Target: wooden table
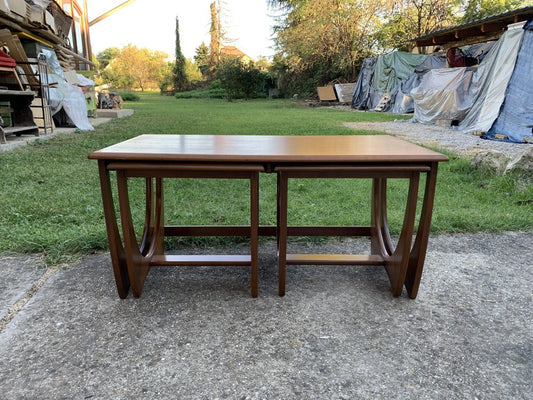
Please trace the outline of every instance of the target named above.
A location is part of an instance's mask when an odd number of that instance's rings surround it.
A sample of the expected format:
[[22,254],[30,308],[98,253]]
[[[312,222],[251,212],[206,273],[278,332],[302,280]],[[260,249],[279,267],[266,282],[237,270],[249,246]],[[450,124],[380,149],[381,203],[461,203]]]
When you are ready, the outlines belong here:
[[[251,295],[257,297],[258,239],[260,235],[276,235],[278,244],[279,280],[279,295],[285,295],[286,266],[294,264],[339,265],[384,265],[388,274],[394,296],[400,296],[405,284],[409,297],[416,298],[424,263],[430,228],[437,173],[438,162],[447,161],[445,156],[391,136],[295,136],[209,135],[142,135],[136,138],[90,153],[89,158],[98,160],[104,211],[111,256],[118,291],[121,298],[127,297],[130,285],[135,298],[140,296],[147,274],[152,266],[191,265],[249,266],[251,271]],[[200,178],[247,179],[250,183],[250,224],[245,226],[164,226],[163,197],[163,178]],[[289,226],[287,216],[289,178],[369,178],[373,182],[370,226]],[[173,256],[164,254],[163,243],[164,236],[190,236],[210,236],[229,235],[250,237],[250,254],[244,255],[193,256],[189,255]],[[289,236],[368,236],[371,241],[371,255],[308,254],[287,254],[287,240]],[[401,178],[410,181],[402,230],[396,246],[392,241],[388,230],[386,191],[388,178]],[[259,226],[259,172],[277,173],[277,226]],[[128,192],[128,181],[130,177],[144,178],[146,182],[146,205],[144,229],[140,241],[136,237],[132,221]],[[110,171],[116,171],[122,238],[119,231],[113,199]],[[414,244],[412,238],[415,231],[416,209],[421,173],[426,175],[420,215]]]

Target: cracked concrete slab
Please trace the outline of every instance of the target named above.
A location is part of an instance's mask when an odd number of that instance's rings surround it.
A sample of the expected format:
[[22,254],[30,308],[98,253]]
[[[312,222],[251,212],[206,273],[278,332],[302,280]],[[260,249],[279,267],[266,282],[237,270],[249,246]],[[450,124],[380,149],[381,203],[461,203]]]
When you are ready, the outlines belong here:
[[2,278],[0,281],[0,320],[4,319],[7,315],[10,307],[14,305],[18,301],[23,298],[36,282],[42,277],[46,270],[41,261],[40,257],[35,255],[14,255],[12,256],[4,256],[0,257],[0,271]]
[[[392,298],[384,269],[372,267],[349,267],[289,266],[286,297],[277,297],[277,275],[274,243],[263,243],[260,248],[260,293],[256,300],[249,296],[249,271],[245,268],[154,268],[149,275],[141,298],[120,300],[116,293],[108,254],[89,255],[71,268],[58,270],[0,333],[0,392],[6,398],[81,399],[152,399],[169,398],[192,399],[485,399],[530,399],[533,395],[533,348],[531,244],[533,233],[511,232],[502,234],[442,235],[432,237],[418,299]],[[361,241],[348,240],[313,244],[320,251],[350,251],[361,246]],[[292,244],[305,250],[306,244]]]

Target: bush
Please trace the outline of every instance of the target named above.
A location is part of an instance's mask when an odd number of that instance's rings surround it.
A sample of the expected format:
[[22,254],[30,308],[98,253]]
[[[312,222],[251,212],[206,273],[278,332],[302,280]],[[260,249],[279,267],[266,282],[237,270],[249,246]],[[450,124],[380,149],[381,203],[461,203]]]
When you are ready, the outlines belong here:
[[236,58],[229,58],[221,61],[218,67],[217,77],[220,82],[221,86],[226,92],[226,97],[228,101],[239,98],[249,99],[254,98],[259,96],[267,78],[266,74],[255,68],[252,63],[246,64],[242,63],[240,59]]
[[207,88],[209,89],[201,89],[183,92],[179,92],[174,95],[176,99],[198,99],[207,98],[226,99],[226,91],[220,88],[216,89]]
[[125,93],[120,93],[118,94],[122,97],[123,101],[139,101],[140,99],[140,98],[136,93],[132,92],[123,92]]

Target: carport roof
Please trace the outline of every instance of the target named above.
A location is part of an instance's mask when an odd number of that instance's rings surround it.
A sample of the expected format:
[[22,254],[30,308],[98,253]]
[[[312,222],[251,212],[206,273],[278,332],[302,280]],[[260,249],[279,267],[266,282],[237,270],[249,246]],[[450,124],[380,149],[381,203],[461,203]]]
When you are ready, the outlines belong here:
[[448,47],[466,45],[498,39],[505,31],[510,24],[533,19],[533,6],[529,6],[475,21],[437,31],[412,39],[411,42],[414,42],[416,47],[434,46],[438,45]]

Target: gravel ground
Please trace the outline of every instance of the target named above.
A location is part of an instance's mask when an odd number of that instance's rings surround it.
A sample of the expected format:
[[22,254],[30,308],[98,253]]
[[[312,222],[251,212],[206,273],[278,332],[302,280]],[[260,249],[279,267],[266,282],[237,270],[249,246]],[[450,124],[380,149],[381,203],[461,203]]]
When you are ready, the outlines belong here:
[[391,122],[348,122],[344,125],[357,130],[370,130],[381,131],[428,147],[446,150],[463,155],[471,154],[479,150],[494,150],[502,153],[509,158],[514,158],[519,154],[527,150],[530,146],[526,144],[513,143],[482,139],[477,136],[465,133],[459,130],[451,128],[432,125],[426,125],[418,123],[414,123],[408,120],[399,120]]

